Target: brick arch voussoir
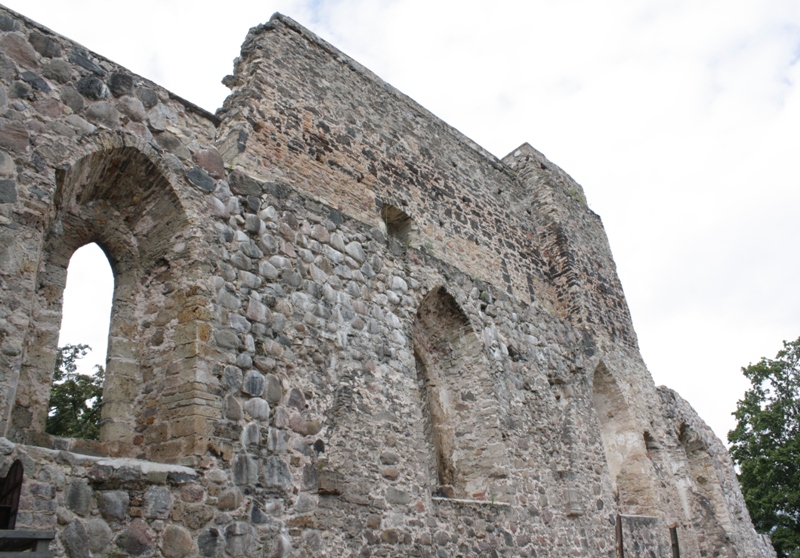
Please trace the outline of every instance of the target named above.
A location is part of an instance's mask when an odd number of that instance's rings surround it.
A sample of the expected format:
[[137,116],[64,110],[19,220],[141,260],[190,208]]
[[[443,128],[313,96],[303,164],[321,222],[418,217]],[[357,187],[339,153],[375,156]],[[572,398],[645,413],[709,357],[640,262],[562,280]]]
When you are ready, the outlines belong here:
[[183,180],[163,159],[160,153],[148,142],[140,137],[121,130],[109,131],[104,130],[84,135],[80,139],[69,160],[64,161],[64,165],[69,165],[71,161],[77,161],[94,153],[123,148],[133,148],[140,152],[149,159],[172,184],[178,184]]
[[[121,131],[92,133],[82,138],[74,154],[56,168],[56,190],[48,230],[60,228],[66,220],[75,221],[84,217],[92,222],[91,210],[108,215],[109,219],[95,219],[97,225],[84,243],[95,241],[104,249],[111,262],[135,259],[146,268],[149,260],[156,261],[155,252],[163,252],[163,243],[148,254],[145,248],[152,230],[162,230],[161,236],[168,234],[171,238],[179,233],[190,246],[194,243],[195,231],[201,230],[193,220],[184,180],[166,164],[162,156],[149,144],[140,138]],[[138,247],[141,253],[134,254],[128,250],[116,249],[114,245],[127,245],[127,248]],[[116,213],[117,223],[107,231],[106,224]],[[127,236],[132,240],[120,242],[122,236]],[[128,215],[121,219],[119,214],[127,211]],[[111,233],[115,233],[117,238],[111,238]]]
[[152,164],[168,186],[170,191],[178,201],[184,217],[191,225],[191,212],[189,208],[188,193],[190,189],[186,184],[185,177],[167,164],[164,158],[150,143],[139,137],[125,131],[119,130],[110,131],[104,130],[81,136],[77,143],[70,152],[70,156],[58,162],[55,166],[57,191],[55,199],[56,205],[69,195],[69,187],[75,187],[76,175],[87,162],[100,159],[119,150],[134,150]]

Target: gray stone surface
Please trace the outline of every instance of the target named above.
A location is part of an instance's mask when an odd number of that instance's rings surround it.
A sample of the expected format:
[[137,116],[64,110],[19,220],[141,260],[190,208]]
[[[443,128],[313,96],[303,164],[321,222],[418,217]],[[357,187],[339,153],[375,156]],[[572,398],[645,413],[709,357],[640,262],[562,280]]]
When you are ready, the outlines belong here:
[[31,86],[34,90],[43,92],[44,93],[50,93],[50,88],[46,81],[42,77],[35,73],[30,71],[25,71],[20,73],[20,78],[25,82]]
[[93,76],[87,76],[77,81],[75,87],[78,92],[85,97],[91,100],[100,100],[108,97],[109,93],[107,88],[104,82],[98,78]]
[[72,75],[72,68],[69,63],[62,59],[53,59],[43,68],[43,74],[46,78],[51,79],[63,84],[69,81]]
[[208,505],[200,504],[195,504],[191,505],[182,506],[182,520],[185,526],[192,530],[196,530],[201,528],[208,524],[213,519],[215,511],[214,508]]
[[13,203],[17,201],[17,187],[16,183],[12,180],[0,180],[0,203]]
[[233,488],[222,492],[219,496],[217,505],[218,509],[225,511],[235,510],[241,506],[243,502],[243,497],[242,493],[239,489]]
[[17,64],[25,68],[34,68],[38,65],[37,55],[34,49],[26,40],[23,36],[18,33],[7,33],[0,41],[0,49],[11,58],[15,60]]
[[305,398],[303,394],[299,389],[294,388],[290,390],[286,404],[289,407],[293,407],[299,411],[304,411],[306,407],[306,403]]
[[165,529],[162,535],[161,548],[165,558],[183,558],[192,552],[193,544],[193,540],[190,532],[181,526],[173,525],[168,525]]
[[218,529],[214,528],[210,528],[201,532],[198,538],[198,549],[201,556],[208,557],[217,556],[221,551],[221,547],[223,539]]
[[135,83],[133,78],[130,74],[123,72],[113,72],[108,78],[108,86],[112,94],[116,97],[120,97],[124,95],[133,95]]
[[387,501],[392,504],[400,504],[398,505],[408,504],[411,500],[411,496],[407,492],[397,489],[393,487],[389,487],[387,491],[386,498]]
[[0,30],[5,31],[14,31],[20,28],[19,22],[14,18],[7,14],[3,13],[4,14],[0,14]]
[[283,395],[283,389],[280,380],[273,374],[265,374],[265,386],[263,395],[270,405],[277,405],[281,402]]
[[126,552],[132,556],[146,556],[152,554],[155,547],[154,540],[155,542],[156,534],[143,519],[135,518],[121,534],[116,541],[119,548]]
[[243,407],[240,401],[234,396],[229,394],[225,399],[225,409],[226,417],[232,420],[238,421],[243,418]]
[[224,161],[217,150],[213,148],[209,148],[198,151],[194,156],[197,164],[211,176],[214,178],[221,179],[225,177]]
[[130,498],[127,492],[123,491],[109,491],[98,494],[98,507],[100,512],[107,521],[122,521],[127,517]]
[[[22,81],[16,81],[8,88],[7,95],[9,99],[20,99],[29,101],[33,101],[35,96],[32,87],[28,84]],[[23,106],[18,104],[16,108]]]
[[264,470],[264,482],[266,486],[286,490],[290,489],[293,481],[293,477],[289,468],[283,460],[277,456],[271,456],[267,458]]
[[27,149],[29,142],[29,135],[27,129],[21,123],[10,121],[4,122],[0,121],[0,147],[13,152],[22,152]]
[[107,128],[116,128],[119,124],[119,112],[113,107],[111,103],[105,102],[97,102],[88,107],[85,112],[86,118],[94,124],[103,126]]
[[95,131],[96,127],[88,122],[86,120],[75,114],[71,114],[65,118],[65,122],[75,130],[79,134],[89,134]]
[[61,92],[60,99],[72,112],[76,113],[81,112],[85,105],[84,98],[81,93],[71,86],[67,85],[61,88]]
[[139,99],[132,97],[124,97],[116,103],[116,107],[119,112],[134,122],[143,122],[145,118],[145,112],[143,104]]
[[69,558],[88,558],[91,556],[90,551],[90,540],[86,530],[80,520],[75,519],[60,534],[60,541],[63,546],[66,553]]
[[232,466],[233,478],[236,485],[253,485],[257,482],[258,476],[258,463],[248,455],[244,454],[237,454],[234,458]]
[[106,73],[94,56],[83,48],[77,45],[71,47],[69,54],[69,61],[82,68],[89,71],[95,75],[102,77],[104,77]]
[[258,397],[263,393],[265,385],[264,375],[254,370],[250,370],[245,374],[242,385],[242,390],[249,395],[256,397]]
[[89,550],[94,554],[100,553],[109,545],[113,538],[113,532],[107,523],[103,519],[95,518],[86,521],[85,529]]
[[187,173],[188,180],[198,188],[205,192],[213,192],[215,184],[213,179],[206,171],[199,167],[192,167]]
[[68,509],[81,516],[87,516],[91,509],[91,501],[93,492],[86,479],[76,479],[70,483],[65,492],[65,503]]
[[144,495],[142,506],[142,513],[144,517],[149,518],[168,519],[172,508],[172,496],[169,490],[164,487],[151,487]]
[[264,421],[269,419],[270,407],[267,401],[257,397],[255,397],[245,402],[244,409],[250,417],[257,420]]
[[245,522],[237,521],[228,525],[225,530],[226,548],[225,546],[226,553],[233,557],[242,556],[253,556],[256,552],[258,548],[258,544],[253,526]]
[[269,553],[270,558],[286,558],[291,555],[292,549],[291,541],[289,539],[285,534],[280,534],[275,537],[272,543],[270,554]]
[[260,429],[257,422],[249,422],[243,427],[241,441],[243,446],[247,448],[260,445],[261,440]]
[[32,31],[28,39],[32,47],[42,56],[49,58],[60,57],[63,51],[57,41],[38,31]]
[[[224,368],[223,379],[223,383],[228,390],[236,392],[242,387],[243,375],[242,371],[240,368],[233,366],[228,366]],[[237,338],[236,337],[238,343],[238,336]]]

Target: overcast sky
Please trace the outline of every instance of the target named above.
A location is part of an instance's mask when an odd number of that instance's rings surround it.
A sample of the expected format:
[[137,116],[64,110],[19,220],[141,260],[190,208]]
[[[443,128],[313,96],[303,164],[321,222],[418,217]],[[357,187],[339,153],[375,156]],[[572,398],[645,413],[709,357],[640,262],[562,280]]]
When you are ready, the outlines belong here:
[[800,337],[800,266],[796,242],[800,235],[800,5],[796,0],[637,0],[417,1],[343,0],[228,2],[141,0],[137,2],[6,0],[6,5],[214,112],[228,92],[219,82],[229,72],[249,27],[267,21],[275,10],[291,16],[501,158],[526,140],[583,185],[591,208],[602,217],[631,309],[643,354],[655,381],[678,390],[723,439],[735,423],[730,415],[748,385],[739,368],[779,351],[782,340]]

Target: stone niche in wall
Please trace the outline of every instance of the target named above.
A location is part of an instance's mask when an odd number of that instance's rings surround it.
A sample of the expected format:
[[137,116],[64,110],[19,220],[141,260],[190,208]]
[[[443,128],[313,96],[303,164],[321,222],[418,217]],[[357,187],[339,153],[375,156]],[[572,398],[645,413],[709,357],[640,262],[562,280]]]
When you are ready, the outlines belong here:
[[438,484],[433,493],[438,496],[469,498],[491,498],[489,485],[490,473],[501,460],[503,451],[500,436],[499,424],[484,420],[481,410],[490,402],[491,394],[485,392],[483,388],[490,373],[490,365],[479,338],[475,333],[468,319],[452,296],[442,287],[437,287],[427,294],[420,305],[414,323],[412,340],[417,376],[422,397],[425,428],[431,450],[431,476]]

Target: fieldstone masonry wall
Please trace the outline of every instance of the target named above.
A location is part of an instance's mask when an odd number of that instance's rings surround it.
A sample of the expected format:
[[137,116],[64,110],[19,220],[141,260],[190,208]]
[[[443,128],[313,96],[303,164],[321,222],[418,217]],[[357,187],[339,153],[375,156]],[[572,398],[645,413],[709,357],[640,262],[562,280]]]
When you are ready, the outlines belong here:
[[[70,556],[515,556],[675,556],[677,538],[681,556],[774,556],[771,545],[753,530],[724,447],[678,395],[654,386],[639,353],[630,317],[600,219],[587,208],[582,187],[526,143],[501,162],[328,44],[282,15],[250,31],[227,84],[233,92],[215,116],[9,10],[0,10],[0,435],[1,474],[19,457],[27,471],[19,526],[57,529],[55,553]],[[77,247],[97,241],[113,265],[115,288],[100,441],[55,439],[44,432],[68,260]]]

